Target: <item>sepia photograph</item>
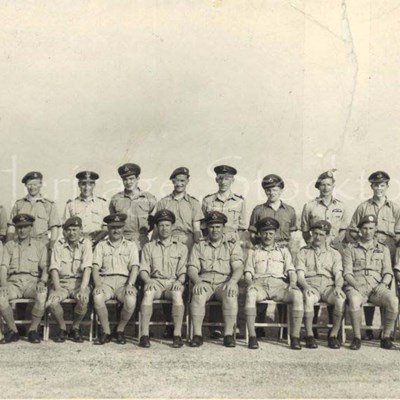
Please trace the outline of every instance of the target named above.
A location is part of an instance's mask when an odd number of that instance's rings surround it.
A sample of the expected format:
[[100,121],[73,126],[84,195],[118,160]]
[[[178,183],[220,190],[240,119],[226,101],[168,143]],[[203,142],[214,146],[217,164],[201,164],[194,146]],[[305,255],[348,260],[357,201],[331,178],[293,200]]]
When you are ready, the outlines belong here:
[[0,399],[207,399],[400,398],[400,316],[400,0],[80,0],[3,0],[0,4],[0,141]]

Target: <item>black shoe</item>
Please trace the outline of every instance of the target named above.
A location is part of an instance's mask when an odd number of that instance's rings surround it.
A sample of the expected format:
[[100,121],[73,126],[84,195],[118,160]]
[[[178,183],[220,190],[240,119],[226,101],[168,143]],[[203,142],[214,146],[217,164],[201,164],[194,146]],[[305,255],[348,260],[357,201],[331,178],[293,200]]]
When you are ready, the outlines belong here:
[[214,330],[212,330],[210,335],[211,339],[220,339],[222,336],[222,332],[220,330],[216,329]]
[[17,328],[18,332],[20,336],[27,336],[27,327],[24,325],[18,325]]
[[6,344],[6,340],[3,338],[1,339],[0,340],[0,346],[2,344]]
[[68,336],[71,340],[77,343],[81,343],[83,342],[83,338],[82,337],[79,329],[71,329],[71,330]]
[[315,336],[306,336],[305,339],[306,348],[310,349],[314,349],[318,348],[318,346],[314,337]]
[[181,348],[183,345],[183,341],[181,336],[173,336],[173,340],[172,347],[175,348]]
[[116,341],[116,343],[123,345],[126,344],[126,341],[124,333],[125,332],[117,331],[115,335]]
[[61,329],[60,330],[58,334],[54,340],[57,343],[61,343],[65,342],[67,334],[67,332],[65,330]]
[[389,337],[385,337],[381,339],[380,346],[381,348],[390,350],[392,349],[396,349],[396,347],[392,342],[391,338]]
[[149,336],[145,335],[144,335],[140,337],[139,346],[145,348],[149,348],[150,346],[150,340]]
[[192,339],[191,343],[190,344],[191,347],[199,347],[203,345],[203,337],[199,335],[195,335]]
[[352,350],[359,350],[361,346],[361,339],[356,337],[354,337],[351,343],[350,348]]
[[264,328],[258,327],[256,329],[256,337],[258,338],[262,338],[266,336],[266,334]]
[[4,336],[5,343],[9,343],[18,341],[20,338],[20,334],[17,332],[13,332],[15,331],[9,330]]
[[98,344],[102,345],[110,342],[111,340],[111,334],[107,334],[103,332],[98,339]]
[[227,347],[231,347],[231,348],[236,346],[235,340],[233,336],[234,335],[225,335],[224,338],[224,346]]
[[251,349],[258,349],[259,347],[258,340],[257,342],[257,337],[255,336],[250,336],[248,342],[248,348]]
[[30,343],[37,344],[41,342],[40,337],[37,331],[32,330],[28,332],[28,339]]
[[313,335],[316,340],[320,339],[319,338],[318,328],[317,330],[317,328],[313,328]]
[[168,339],[174,338],[173,337],[173,328],[174,330],[173,326],[167,325],[165,328],[163,335],[163,338]]
[[301,348],[302,348],[300,343],[300,339],[296,337],[292,337],[291,340],[291,341],[290,345],[291,349],[296,350],[301,350]]
[[368,330],[367,329],[362,337],[362,341],[363,340],[367,341],[374,340],[374,337],[373,330],[369,329]]
[[340,342],[336,336],[329,336],[328,339],[328,347],[332,349],[340,349],[340,346],[341,348]]

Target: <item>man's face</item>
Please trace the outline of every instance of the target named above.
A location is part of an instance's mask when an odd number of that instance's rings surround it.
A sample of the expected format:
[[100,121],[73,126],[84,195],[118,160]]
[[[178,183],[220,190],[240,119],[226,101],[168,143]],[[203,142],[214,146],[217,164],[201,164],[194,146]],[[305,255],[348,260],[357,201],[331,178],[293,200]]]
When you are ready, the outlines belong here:
[[377,198],[382,198],[386,196],[386,193],[389,186],[387,182],[383,182],[379,183],[373,183],[371,184],[371,188],[373,192],[373,196]]
[[171,236],[172,228],[172,222],[168,221],[161,221],[157,223],[157,228],[160,239],[162,240],[166,239]]
[[312,238],[312,244],[317,247],[319,247],[325,244],[327,236],[327,232],[321,229],[315,229],[311,232]]
[[267,188],[266,187],[265,192],[269,201],[274,202],[279,200],[281,196],[282,192],[282,190],[281,188],[276,186],[277,187]]
[[326,178],[321,181],[320,180],[319,187],[320,195],[323,196],[325,196],[332,195],[332,194],[334,187],[334,183],[332,179],[330,178]]
[[93,192],[95,187],[95,182],[93,181],[80,181],[78,184],[80,191],[81,196],[84,198],[89,198],[93,196]]
[[174,179],[173,177],[172,182],[174,186],[174,191],[177,193],[181,193],[185,192],[189,181],[189,179],[186,175],[182,174],[178,174]]
[[71,243],[75,243],[80,239],[81,235],[81,227],[75,226],[70,226],[64,230],[64,233],[67,240]]
[[32,179],[28,181],[27,180],[26,187],[29,194],[29,195],[33,197],[39,194],[41,190],[42,186],[42,180],[40,179]]
[[359,229],[361,237],[363,240],[368,241],[372,240],[374,238],[377,228],[376,224],[372,222],[368,223],[366,223]]
[[234,178],[232,175],[228,174],[218,174],[216,178],[216,181],[221,192],[225,192],[229,190],[230,190],[231,187],[233,182],[234,182]]
[[273,245],[275,241],[276,231],[272,229],[264,229],[259,232],[259,235],[261,242],[264,246],[268,246]]
[[132,191],[136,189],[138,185],[139,178],[134,175],[132,175],[122,178],[123,184],[125,189],[129,191]]
[[211,223],[213,224],[208,224],[208,231],[209,237],[212,242],[217,242],[222,239],[223,234],[224,224],[220,223]]
[[117,227],[109,226],[108,228],[108,232],[110,240],[113,241],[117,241],[121,239],[123,235],[123,227]]
[[30,237],[31,229],[32,229],[32,225],[29,225],[25,226],[18,226],[16,227],[16,231],[17,235],[20,240],[23,240],[29,237]]

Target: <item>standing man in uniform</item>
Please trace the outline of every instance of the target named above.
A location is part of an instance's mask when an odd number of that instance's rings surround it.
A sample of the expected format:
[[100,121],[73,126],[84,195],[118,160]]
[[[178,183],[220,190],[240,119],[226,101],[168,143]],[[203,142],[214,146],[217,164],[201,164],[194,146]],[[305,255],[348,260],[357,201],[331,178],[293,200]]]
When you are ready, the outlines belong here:
[[[189,251],[194,242],[198,243],[201,237],[200,222],[204,216],[201,209],[199,201],[195,198],[189,195],[186,191],[190,176],[188,167],[180,167],[173,171],[170,178],[174,186],[173,192],[159,201],[156,206],[156,211],[166,209],[174,213],[176,220],[172,227],[172,237],[176,239],[180,242],[186,245]],[[152,239],[158,238],[158,231],[155,227]]]
[[203,344],[202,325],[205,314],[205,306],[207,301],[214,298],[222,303],[222,307],[224,322],[224,347],[235,347],[234,332],[238,310],[238,283],[243,274],[243,253],[239,243],[235,238],[224,236],[224,227],[228,220],[225,214],[215,211],[210,211],[205,218],[208,231],[208,237],[192,247],[188,263],[188,276],[194,285],[190,307],[194,332],[194,336],[191,343],[191,347],[198,347]]
[[93,258],[92,249],[92,243],[90,239],[82,237],[82,221],[80,217],[75,216],[67,219],[63,225],[64,236],[57,241],[52,252],[49,270],[51,277],[52,285],[46,305],[49,307],[58,324],[60,329],[55,341],[60,343],[65,341],[67,336],[66,325],[63,308],[61,302],[69,298],[76,299],[76,304],[74,310],[74,318],[71,330],[69,335],[72,340],[76,342],[83,342],[80,330],[80,325],[87,312],[90,292],[89,283],[91,272]]
[[36,300],[32,310],[32,321],[28,333],[28,340],[32,343],[40,343],[40,338],[37,330],[45,311],[45,303],[47,294],[48,268],[48,252],[46,246],[40,241],[31,237],[31,233],[34,229],[33,227],[35,219],[32,215],[26,214],[18,214],[12,218],[16,233],[16,237],[5,244],[0,270],[0,313],[8,326],[9,330],[5,337],[7,343],[19,340],[19,334],[14,321],[13,312],[9,300],[24,298]]
[[[371,198],[361,203],[357,208],[353,216],[349,227],[351,236],[354,240],[358,240],[359,236],[359,232],[357,226],[364,216],[369,215],[375,215],[377,222],[376,237],[380,243],[386,245],[389,249],[393,266],[395,263],[396,244],[400,238],[400,207],[394,202],[388,199],[386,194],[389,187],[390,176],[385,171],[376,171],[370,175],[368,179],[371,184],[373,195]],[[374,308],[365,308],[365,313],[366,325],[372,325],[374,314]],[[367,330],[364,339],[369,340],[373,339],[373,330]]]
[[80,191],[80,195],[74,199],[71,199],[67,201],[64,213],[64,222],[71,217],[79,217],[82,221],[82,233],[83,237],[88,238],[95,244],[105,237],[107,233],[103,221],[104,217],[108,215],[107,200],[98,196],[94,196],[94,189],[99,176],[96,172],[88,171],[82,171],[76,174],[76,178],[78,179],[78,186]]
[[[61,224],[55,203],[43,197],[40,192],[41,192],[43,176],[40,172],[33,171],[28,173],[23,177],[22,182],[26,186],[28,194],[24,198],[17,200],[12,209],[7,236],[8,236],[8,240],[12,240],[14,233],[14,227],[11,220],[17,215],[23,213],[32,215],[35,218],[31,234],[32,238],[42,241],[45,245],[49,245],[50,249],[52,249],[58,237],[59,229]],[[48,233],[50,230],[50,243],[49,240]]]
[[303,297],[301,292],[297,286],[297,278],[291,255],[287,247],[281,247],[275,243],[275,235],[279,228],[279,222],[273,218],[267,217],[260,220],[256,223],[256,227],[260,240],[260,244],[256,245],[254,249],[250,249],[246,261],[244,273],[245,279],[248,286],[247,291],[245,312],[249,334],[248,349],[258,349],[259,345],[257,340],[255,327],[256,313],[256,303],[268,299],[289,304],[292,304],[291,325],[291,348],[295,350],[301,349],[300,340],[300,330],[304,312],[303,307]]
[[[291,233],[297,231],[297,219],[295,209],[291,206],[281,201],[281,196],[283,192],[285,184],[281,177],[275,174],[269,174],[264,177],[261,183],[268,200],[264,203],[256,206],[253,210],[250,219],[249,229],[250,235],[250,239],[254,246],[258,242],[256,225],[258,221],[267,217],[276,219],[279,223],[279,227],[276,233],[275,240],[277,244],[283,247],[287,247],[291,237]],[[257,322],[265,322],[265,318],[267,307],[265,304],[257,304]],[[265,336],[264,329],[257,329],[258,336]],[[280,312],[282,312],[282,307],[277,307]]]
[[135,284],[138,274],[139,268],[139,255],[137,246],[135,242],[126,240],[123,235],[125,222],[127,219],[127,214],[117,213],[105,216],[104,221],[107,225],[108,231],[108,237],[99,242],[95,248],[93,258],[93,275],[94,289],[93,296],[95,309],[100,321],[103,331],[99,339],[99,344],[104,344],[111,341],[111,333],[107,310],[106,301],[114,298],[123,304],[120,320],[116,329],[116,340],[118,344],[125,344],[126,340],[124,335],[124,331],[135,310],[137,294],[137,290]]
[[375,215],[365,215],[359,222],[357,226],[359,230],[360,236],[359,240],[351,247],[345,249],[343,258],[344,272],[344,278],[347,284],[345,290],[349,303],[350,315],[354,336],[350,349],[357,350],[361,347],[361,331],[362,307],[367,301],[384,308],[384,314],[383,329],[381,341],[381,348],[388,349],[393,349],[395,348],[390,337],[393,330],[398,313],[398,299],[394,293],[389,289],[393,276],[390,253],[388,248],[377,240],[376,236],[379,220]]
[[342,259],[340,253],[327,243],[332,227],[328,221],[321,220],[315,221],[311,227],[311,239],[305,247],[301,248],[297,255],[296,263],[297,279],[299,285],[303,289],[304,301],[304,321],[306,332],[305,342],[307,348],[314,349],[318,347],[313,334],[314,305],[321,300],[331,305],[334,305],[333,322],[333,326],[328,337],[328,344],[331,349],[340,349],[340,343],[337,337],[339,332],[343,317],[346,297],[343,291]]
[[188,255],[188,250],[186,245],[181,243],[177,238],[172,236],[173,228],[176,220],[175,215],[172,211],[165,209],[161,209],[155,213],[154,220],[158,234],[158,238],[143,246],[140,270],[140,276],[144,284],[144,295],[141,306],[141,334],[139,346],[147,348],[150,347],[149,330],[149,326],[153,310],[153,301],[163,298],[172,299],[172,316],[174,324],[173,341],[173,347],[178,348],[182,347],[183,343],[181,335],[182,325],[185,309],[183,299],[184,284],[186,279],[186,267]]
[[114,195],[110,201],[109,210],[111,214],[116,213],[125,213],[127,217],[124,229],[124,238],[135,242],[139,250],[142,249],[143,245],[148,242],[149,223],[148,218],[152,213],[157,202],[155,196],[147,192],[143,191],[138,187],[139,177],[142,169],[137,164],[127,163],[118,168],[118,172],[122,180],[125,190]]

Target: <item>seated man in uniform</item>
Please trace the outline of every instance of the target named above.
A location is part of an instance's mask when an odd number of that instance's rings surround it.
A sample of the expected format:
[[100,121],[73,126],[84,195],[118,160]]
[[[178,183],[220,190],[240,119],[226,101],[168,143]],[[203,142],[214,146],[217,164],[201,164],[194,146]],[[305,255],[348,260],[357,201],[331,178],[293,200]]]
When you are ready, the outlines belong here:
[[222,307],[224,323],[224,346],[229,347],[235,347],[234,332],[238,310],[238,282],[243,274],[243,255],[239,241],[232,237],[226,238],[223,234],[227,218],[225,214],[217,211],[212,211],[206,215],[205,220],[208,230],[208,237],[193,246],[188,263],[188,275],[193,284],[192,299],[190,304],[194,335],[191,343],[191,347],[198,347],[203,344],[202,325],[205,314],[205,303],[213,298],[222,302]]
[[260,244],[256,245],[254,249],[250,249],[247,258],[244,272],[245,280],[248,286],[247,291],[245,310],[247,324],[249,332],[249,340],[248,345],[249,349],[256,349],[259,347],[256,335],[255,325],[256,315],[256,303],[267,299],[285,303],[292,304],[291,339],[291,348],[296,350],[301,349],[300,342],[300,330],[303,317],[303,297],[301,292],[297,286],[297,278],[291,255],[287,247],[279,246],[275,241],[276,232],[279,228],[279,223],[276,219],[269,217],[265,217],[257,222],[255,226],[260,240]]
[[88,306],[90,290],[89,286],[93,257],[91,240],[82,237],[82,221],[80,217],[69,217],[63,225],[64,237],[57,241],[53,249],[51,256],[51,260],[49,269],[52,282],[52,287],[50,291],[49,298],[46,304],[59,324],[60,329],[55,341],[58,342],[65,342],[67,335],[63,309],[60,303],[68,298],[72,298],[77,301],[74,311],[74,318],[70,335],[71,339],[76,342],[83,342],[80,330],[80,324],[86,314]]
[[381,341],[381,347],[385,349],[391,349],[395,348],[390,337],[392,331],[398,314],[398,299],[394,293],[388,288],[393,276],[390,253],[389,249],[375,238],[377,227],[377,217],[374,215],[365,215],[360,221],[357,226],[361,237],[353,246],[345,249],[343,256],[344,278],[347,284],[345,290],[349,303],[350,315],[354,336],[350,349],[357,350],[361,347],[361,333],[362,307],[366,302],[370,302],[378,306],[384,307],[384,323]]
[[311,227],[311,240],[308,245],[300,249],[296,261],[296,267],[298,279],[298,284],[302,287],[304,296],[304,309],[305,307],[304,319],[306,334],[305,340],[307,348],[314,349],[318,347],[313,334],[314,305],[321,300],[329,304],[334,305],[333,320],[333,325],[328,340],[329,347],[333,349],[340,349],[340,343],[337,338],[343,317],[346,297],[343,291],[342,259],[340,253],[329,245],[328,241],[332,225],[329,222],[321,220],[315,222]]
[[144,245],[142,253],[142,257],[140,269],[140,276],[144,283],[144,295],[141,306],[141,330],[142,334],[139,345],[142,347],[150,347],[149,330],[149,325],[153,310],[153,301],[161,298],[172,299],[172,316],[174,325],[173,340],[173,347],[178,348],[183,346],[183,342],[181,336],[182,324],[184,313],[183,293],[186,276],[186,266],[188,253],[187,246],[179,241],[176,237],[172,237],[173,225],[175,222],[175,216],[173,212],[167,209],[163,209],[156,212],[154,219],[158,235],[158,238]]
[[99,339],[99,344],[104,344],[111,341],[111,334],[106,303],[107,300],[116,299],[123,304],[120,319],[116,329],[116,340],[118,344],[126,344],[124,333],[125,328],[133,314],[136,304],[137,291],[135,285],[139,268],[139,257],[137,245],[133,241],[129,241],[123,237],[123,232],[127,215],[122,213],[115,213],[105,217],[103,221],[107,224],[108,232],[108,237],[99,242],[95,248],[93,258],[93,273],[94,291],[93,296],[95,309],[100,321],[103,331]]
[[16,238],[8,242],[4,247],[3,256],[0,269],[0,314],[6,322],[9,330],[5,337],[7,343],[19,340],[19,335],[14,321],[13,312],[9,300],[24,298],[36,300],[32,310],[32,321],[28,333],[28,340],[32,343],[40,343],[40,338],[37,329],[44,314],[47,291],[46,287],[48,278],[48,252],[44,243],[39,240],[33,239],[30,235],[35,218],[31,215],[27,214],[17,214],[12,220],[16,233]]

